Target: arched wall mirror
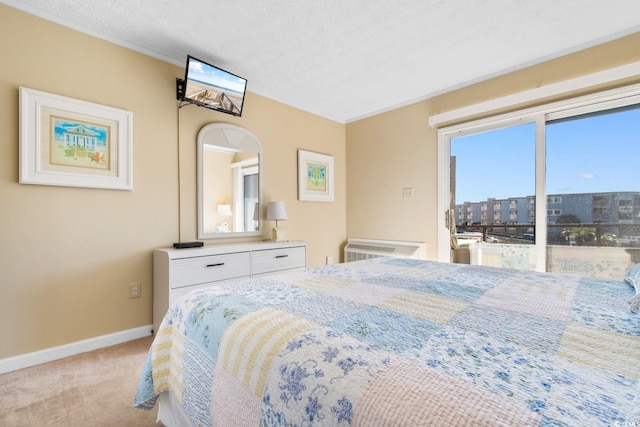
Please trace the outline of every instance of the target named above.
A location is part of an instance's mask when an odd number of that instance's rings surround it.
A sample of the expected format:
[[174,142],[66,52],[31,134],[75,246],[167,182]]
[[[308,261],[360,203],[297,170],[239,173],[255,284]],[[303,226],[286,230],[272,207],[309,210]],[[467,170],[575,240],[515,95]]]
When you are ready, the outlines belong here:
[[260,214],[262,186],[260,170],[261,166],[261,145],[257,137],[249,131],[239,126],[227,123],[211,123],[203,127],[197,135],[197,189],[198,239],[245,237],[262,235],[262,223]]

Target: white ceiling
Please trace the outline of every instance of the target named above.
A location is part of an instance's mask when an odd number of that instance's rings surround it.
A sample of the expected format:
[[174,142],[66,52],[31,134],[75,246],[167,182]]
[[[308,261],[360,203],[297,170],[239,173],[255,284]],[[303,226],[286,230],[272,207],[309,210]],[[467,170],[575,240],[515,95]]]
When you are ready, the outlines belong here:
[[339,122],[346,123],[607,41],[640,31],[640,0],[266,0],[182,0],[0,0],[0,2],[183,67],[189,54],[247,79],[250,91]]

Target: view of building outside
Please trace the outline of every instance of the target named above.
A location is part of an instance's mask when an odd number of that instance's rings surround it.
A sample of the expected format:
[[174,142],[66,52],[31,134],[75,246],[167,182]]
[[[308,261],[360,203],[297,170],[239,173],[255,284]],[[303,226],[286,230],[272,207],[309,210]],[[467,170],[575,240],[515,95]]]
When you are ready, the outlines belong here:
[[[640,247],[640,105],[546,123],[545,168],[547,245]],[[534,243],[536,234],[535,159],[535,124],[525,124],[454,138],[451,142],[452,169],[451,190],[455,212],[455,222],[458,230],[482,232],[485,241],[507,243]]]
[[532,237],[535,233],[535,196],[526,197],[535,194],[535,127],[533,123],[499,129],[451,139],[451,181],[450,185],[452,197],[455,202],[453,209],[457,231],[461,234],[465,233],[472,234],[471,238],[478,238],[478,233],[482,233],[482,240],[489,242],[512,243],[533,243]]
[[[549,244],[563,245],[619,246],[640,247],[640,192],[612,192],[610,193],[556,194],[547,196],[547,240]],[[466,202],[456,205],[456,226],[460,229],[478,229],[478,226],[485,226],[488,230],[489,240],[498,241],[525,243],[529,241],[533,243],[535,230],[535,196],[501,199],[492,198],[479,202]]]

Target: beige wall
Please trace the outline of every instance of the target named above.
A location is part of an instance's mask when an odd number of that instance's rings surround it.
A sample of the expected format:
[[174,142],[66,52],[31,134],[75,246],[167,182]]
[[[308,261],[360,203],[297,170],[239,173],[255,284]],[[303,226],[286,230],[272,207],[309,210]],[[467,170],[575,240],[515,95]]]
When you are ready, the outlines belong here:
[[[347,125],[347,232],[350,237],[358,237],[397,240],[427,241],[427,258],[437,260],[437,130],[428,126],[429,116],[507,95],[622,65],[640,60],[640,33],[483,82],[405,107],[352,123]],[[640,75],[610,84],[574,92],[572,96],[633,83],[640,82]],[[402,188],[413,188],[414,199],[402,199]],[[545,102],[559,99],[548,98]]]
[[[348,195],[347,228],[349,237],[426,242],[429,258],[435,248],[430,233],[436,220],[435,197],[437,190],[437,174],[436,167],[437,147],[427,120],[429,113],[427,103],[419,103],[347,125],[347,168],[348,172],[347,189]],[[413,199],[402,198],[404,188],[413,188]]]
[[[0,56],[3,60],[0,70],[0,233],[2,240],[0,251],[0,358],[12,356],[151,324],[152,248],[169,246],[178,239],[177,104],[175,100],[175,78],[183,76],[183,69],[7,7],[0,4]],[[340,246],[346,237],[345,126],[253,94],[248,93],[242,119],[191,106],[179,109],[182,174],[182,240],[196,240],[195,142],[198,131],[207,122],[228,121],[249,129],[261,139],[264,153],[264,201],[285,200],[289,218],[284,224],[289,238],[307,241],[309,266],[323,265],[327,254],[338,260]],[[133,111],[134,191],[107,190],[18,184],[18,90],[21,86]],[[297,202],[297,148],[330,154],[335,157],[336,183],[334,203]],[[133,282],[142,282],[142,298],[128,299],[128,285]]]

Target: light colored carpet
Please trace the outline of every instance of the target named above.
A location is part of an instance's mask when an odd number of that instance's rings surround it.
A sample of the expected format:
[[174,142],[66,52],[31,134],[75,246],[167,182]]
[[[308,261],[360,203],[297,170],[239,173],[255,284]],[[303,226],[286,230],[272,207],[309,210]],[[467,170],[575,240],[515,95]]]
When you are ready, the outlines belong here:
[[0,426],[6,427],[49,426],[79,427],[118,426],[133,427],[160,426],[163,424],[156,423],[157,407],[150,411],[137,409],[132,406],[139,378],[152,338],[148,337],[32,367],[0,375]]

